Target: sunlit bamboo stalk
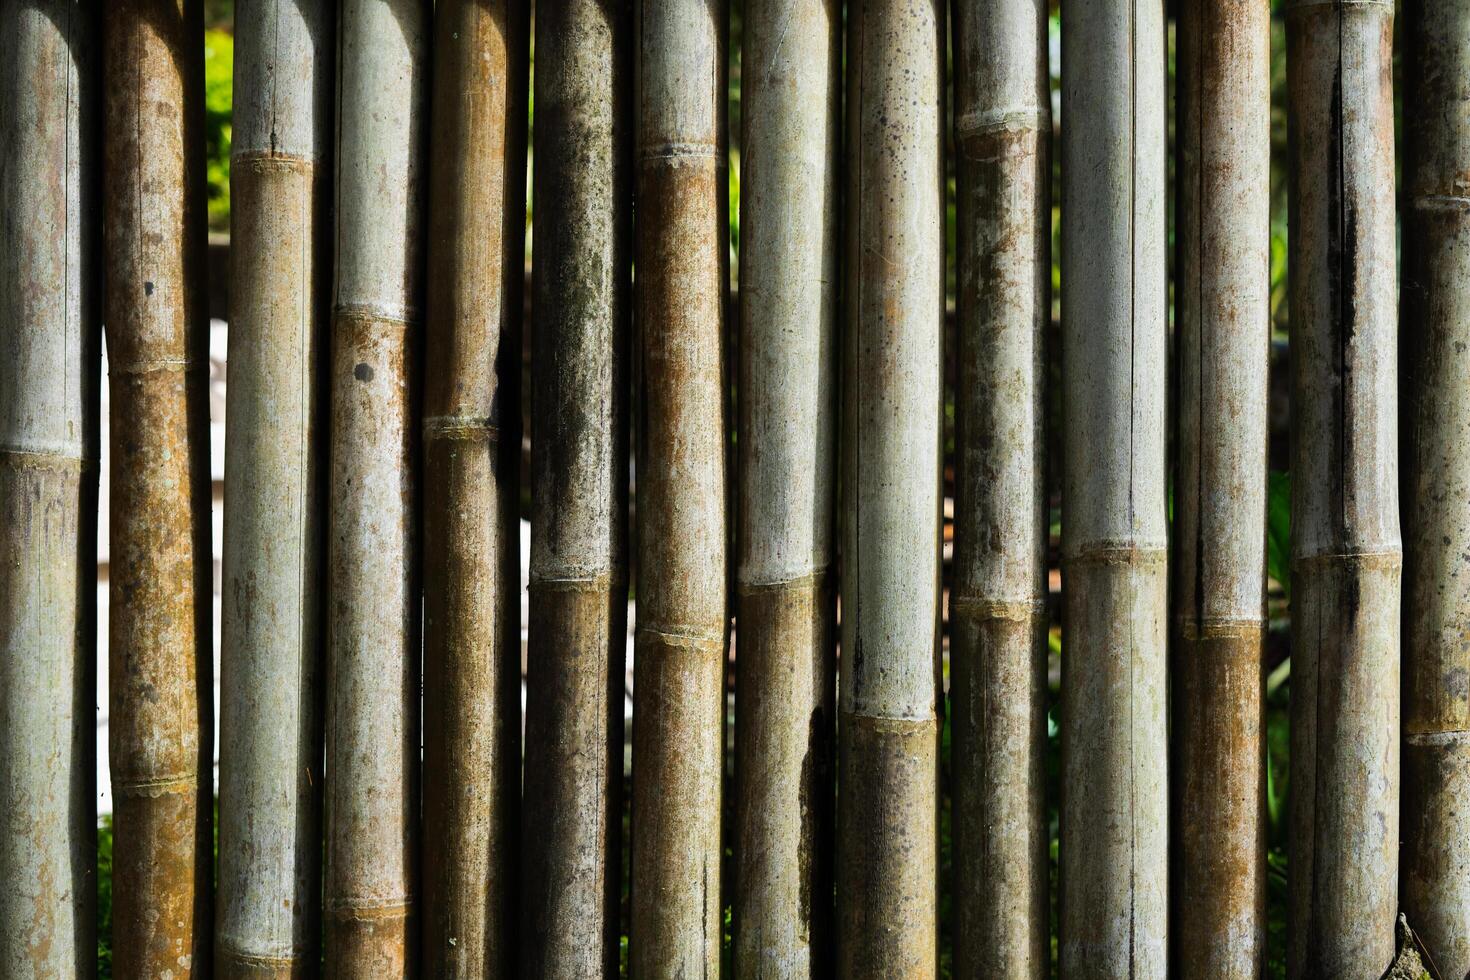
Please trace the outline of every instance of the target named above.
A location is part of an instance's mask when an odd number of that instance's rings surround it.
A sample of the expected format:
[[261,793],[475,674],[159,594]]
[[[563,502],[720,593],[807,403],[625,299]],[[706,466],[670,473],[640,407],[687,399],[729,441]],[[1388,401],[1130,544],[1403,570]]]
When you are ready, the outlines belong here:
[[103,5],[103,160],[104,315],[110,376],[110,496],[109,747],[115,823],[112,912],[114,969],[122,977],[212,975],[212,647],[207,335],[204,283],[205,235],[202,6],[199,0],[119,0]]
[[849,9],[847,123],[848,152],[846,268],[847,328],[844,341],[842,663],[840,690],[839,800],[837,850],[837,973],[845,977],[932,977],[937,973],[938,877],[940,478],[944,288],[943,132],[945,5],[939,0],[859,0]]
[[1292,977],[1379,976],[1393,958],[1399,847],[1400,544],[1398,474],[1394,126],[1391,66],[1393,4],[1388,0],[1294,0],[1287,5],[1291,215],[1291,337],[1293,349],[1291,843],[1288,975]]
[[1045,0],[955,0],[954,17],[959,378],[956,391],[957,478],[951,668],[954,794],[955,971],[961,977],[1045,977],[1050,969],[1045,771],[1046,719],[1046,332],[1051,318],[1050,106]]
[[1062,271],[1064,451],[1062,545],[1064,608],[1061,725],[1062,744],[1060,970],[1063,978],[1165,976],[1167,955],[1168,763],[1167,759],[1166,260],[1165,24],[1162,0],[1063,0]]
[[520,0],[439,0],[435,13],[424,437],[424,689],[423,972],[430,977],[513,977],[515,953],[520,775],[519,541],[520,384],[529,5]]
[[1174,824],[1171,891],[1174,971],[1184,978],[1252,978],[1262,976],[1266,960],[1265,769],[1262,648],[1264,617],[1267,415],[1270,318],[1270,51],[1269,4],[1261,0],[1184,0],[1178,26],[1178,259],[1174,292],[1178,326],[1178,475],[1175,494],[1175,553],[1172,619]]
[[1404,547],[1403,720],[1403,781],[1400,905],[1444,978],[1470,976],[1470,780],[1470,687],[1459,680],[1470,674],[1470,653],[1463,641],[1470,623],[1470,462],[1464,438],[1470,427],[1470,172],[1470,3],[1465,0],[1410,0],[1402,5],[1401,59],[1404,75],[1404,175],[1401,398],[1404,471],[1401,486]]
[[523,975],[567,980],[616,974],[619,962],[620,858],[628,549],[628,382],[630,326],[632,0],[541,0],[536,15],[535,99],[543,121],[536,132],[533,390],[532,504],[525,759]]
[[639,0],[635,132],[637,322],[642,391],[638,440],[639,579],[634,698],[630,969],[635,977],[717,975],[722,936],[720,832],[727,616],[726,434],[722,318],[728,280],[725,69],[726,7],[723,0]]
[[333,5],[323,0],[269,0],[237,8],[231,182],[232,262],[222,614],[219,873],[215,966],[220,977],[293,977],[311,971],[319,960],[322,752],[322,558],[324,535],[325,392],[323,388],[331,264],[330,179],[335,39]]
[[96,7],[86,2],[0,0],[0,352],[0,636],[0,762],[4,807],[0,814],[0,959],[7,977],[66,980],[96,974],[96,811],[95,776],[96,524],[99,439],[98,402],[100,338],[98,60]]
[[837,426],[838,156],[841,115],[840,58],[842,49],[840,6],[823,0],[752,0],[744,9],[741,312],[738,571],[738,655],[735,828],[734,964],[737,977],[823,977],[831,967],[832,831],[834,796],[834,494]]
[[331,363],[328,664],[326,716],[326,861],[324,883],[326,961],[338,977],[384,978],[412,976],[417,966],[420,603],[417,499],[419,401],[429,37],[432,4],[424,0],[343,0],[338,9],[337,244]]

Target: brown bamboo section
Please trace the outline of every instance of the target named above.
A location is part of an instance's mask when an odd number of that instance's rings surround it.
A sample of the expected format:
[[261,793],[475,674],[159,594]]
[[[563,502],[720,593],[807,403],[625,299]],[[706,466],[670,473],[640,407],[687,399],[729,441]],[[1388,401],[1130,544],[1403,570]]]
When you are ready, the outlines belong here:
[[725,45],[727,22],[724,0],[644,0],[638,12],[635,144],[637,216],[635,244],[636,308],[641,374],[638,483],[639,586],[634,698],[630,969],[634,977],[717,975],[722,935],[720,827],[727,617],[726,433],[723,349],[723,312],[728,282]]
[[326,712],[326,853],[324,875],[325,959],[336,977],[381,980],[414,976],[418,969],[419,669],[419,557],[418,484],[426,135],[431,5],[427,0],[343,0],[338,7],[337,240],[330,377],[328,682]]
[[431,150],[426,379],[424,410],[424,899],[423,972],[429,977],[507,977],[514,976],[520,774],[519,537],[520,374],[529,7],[520,0],[441,0],[436,9]]
[[1292,234],[1290,247],[1294,433],[1293,486],[1291,869],[1288,968],[1289,977],[1379,976],[1393,959],[1398,876],[1400,680],[1399,651],[1401,553],[1398,496],[1395,204],[1391,57],[1393,5],[1385,0],[1298,0],[1287,7],[1291,147]]
[[841,114],[840,59],[842,50],[840,5],[821,0],[753,0],[745,9],[742,226],[738,564],[738,671],[736,731],[734,966],[740,978],[825,976],[831,963],[833,778],[835,739],[834,505],[837,424],[838,166]]
[[99,442],[98,400],[100,336],[98,58],[96,8],[88,3],[0,1],[0,234],[0,467],[0,797],[0,960],[7,975],[22,978],[89,978],[96,974],[96,808],[95,773],[96,528]]
[[105,308],[111,405],[110,760],[115,809],[113,892],[114,967],[119,977],[211,975],[212,723],[208,408],[203,263],[205,230],[202,112],[202,20],[199,0],[119,0],[104,6],[103,112]]
[[945,8],[939,0],[899,4],[883,0],[860,0],[849,10],[847,128],[849,167],[846,253],[847,333],[844,344],[843,487],[844,521],[837,845],[837,973],[845,977],[935,977],[938,948],[939,605],[944,293],[943,116]]
[[1470,806],[1470,690],[1460,679],[1470,673],[1470,653],[1462,639],[1470,630],[1470,582],[1466,556],[1470,551],[1470,468],[1463,443],[1470,424],[1470,360],[1470,172],[1470,4],[1463,0],[1412,0],[1403,5],[1402,45],[1406,140],[1400,395],[1404,467],[1401,485],[1404,544],[1403,721],[1403,783],[1400,906],[1444,977],[1470,976]]
[[1062,765],[1059,969],[1064,979],[1165,976],[1168,956],[1167,465],[1166,57],[1163,4],[1110,0],[1063,0],[1062,275],[1064,431],[1062,554],[1064,605],[1061,719]]
[[568,980],[616,974],[619,962],[620,858],[628,543],[628,382],[630,333],[632,36],[632,0],[541,0],[536,15],[535,100],[543,121],[536,135],[533,379],[532,511],[526,718],[522,948],[523,976]]
[[1171,622],[1173,695],[1172,973],[1188,978],[1252,978],[1264,976],[1266,964],[1265,767],[1262,642],[1264,629],[1269,337],[1270,108],[1269,5],[1258,0],[1185,0],[1178,23],[1178,261],[1174,296],[1178,315],[1178,470]]
[[959,379],[956,391],[957,467],[951,669],[955,940],[955,973],[963,977],[1046,977],[1050,968],[1045,780],[1046,708],[1046,333],[1051,317],[1050,221],[1051,136],[1046,3],[1042,0],[957,0],[953,6],[957,228]]
[[325,373],[331,261],[330,201],[334,30],[333,4],[322,0],[272,0],[239,6],[235,23],[235,93],[231,175],[232,263],[222,607],[219,874],[215,944],[218,977],[286,978],[310,974],[320,960],[323,614],[322,565],[325,540]]

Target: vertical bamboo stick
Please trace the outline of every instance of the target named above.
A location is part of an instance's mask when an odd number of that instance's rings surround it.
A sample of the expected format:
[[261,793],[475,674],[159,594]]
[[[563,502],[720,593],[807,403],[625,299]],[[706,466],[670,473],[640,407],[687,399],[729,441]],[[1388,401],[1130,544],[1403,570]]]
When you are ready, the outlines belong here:
[[320,579],[325,528],[322,483],[326,446],[323,430],[325,346],[330,286],[330,151],[335,47],[333,5],[322,0],[271,0],[239,6],[235,28],[235,99],[231,173],[233,277],[229,353],[222,628],[219,871],[216,943],[217,971],[221,977],[291,977],[312,972],[319,961],[322,750],[321,678],[323,650]]
[[941,0],[860,0],[849,12],[847,311],[844,398],[844,501],[842,675],[840,687],[839,798],[837,849],[838,974],[847,977],[934,976],[937,972],[939,676],[940,481],[944,292],[943,129],[945,8]]
[[535,100],[543,120],[536,132],[534,307],[532,509],[525,760],[523,974],[569,980],[618,972],[624,660],[627,612],[628,396],[631,215],[632,0],[540,0],[536,18]]
[[1050,322],[1050,106],[1045,0],[957,0],[954,4],[958,276],[957,482],[954,589],[951,598],[955,877],[955,966],[958,976],[1044,977],[1049,973],[1047,828],[1044,797],[1046,721],[1046,555],[1045,334]]
[[1060,970],[1065,978],[1164,976],[1167,957],[1167,772],[1166,649],[1167,645],[1165,87],[1164,13],[1162,0],[1063,0],[1063,375],[1064,407],[1063,580],[1065,592],[1062,712],[1061,907]]
[[519,542],[520,374],[529,6],[520,0],[439,0],[435,15],[424,446],[424,971],[428,977],[510,977],[514,974],[520,773]]
[[1181,977],[1248,978],[1263,976],[1265,964],[1265,744],[1262,714],[1268,369],[1269,365],[1269,218],[1270,118],[1269,4],[1260,0],[1185,0],[1178,23],[1178,259],[1175,295],[1178,314],[1179,416],[1173,611],[1174,852],[1172,856],[1173,967]]
[[419,746],[419,601],[417,478],[425,127],[431,4],[423,0],[346,0],[338,6],[337,243],[331,374],[328,665],[326,717],[326,860],[324,893],[326,959],[339,977],[406,977],[416,973],[417,839]]
[[1393,958],[1398,869],[1400,544],[1398,509],[1394,156],[1391,66],[1392,3],[1294,0],[1287,8],[1291,147],[1291,323],[1293,348],[1293,603],[1291,869],[1288,976],[1378,976]]
[[1470,426],[1470,361],[1470,156],[1470,3],[1465,0],[1413,0],[1404,4],[1403,55],[1406,143],[1402,317],[1401,428],[1405,465],[1401,486],[1404,529],[1404,705],[1401,906],[1444,977],[1470,975],[1470,778],[1470,664],[1463,638],[1470,629],[1470,582],[1465,555],[1470,551],[1470,466],[1463,441]]
[[841,34],[840,5],[829,0],[752,0],[745,13],[742,215],[738,574],[739,638],[736,741],[734,963],[739,977],[803,977],[826,974],[831,958],[833,774],[835,744],[833,541],[836,450],[838,231],[837,225]]
[[722,318],[728,278],[725,71],[726,8],[723,0],[639,0],[636,92],[636,313],[643,387],[639,439],[639,600],[636,644],[633,772],[631,971],[636,977],[718,974],[721,939],[721,815],[725,661],[727,649],[725,472],[727,464]]
[[202,9],[199,0],[120,0],[105,5],[103,102],[105,321],[111,386],[110,766],[116,810],[113,890],[114,966],[119,976],[209,976],[211,947],[212,789],[211,572],[204,248]]
[[0,0],[0,216],[0,445],[0,775],[0,961],[12,977],[84,978],[96,975],[95,889],[96,849],[95,747],[96,533],[100,324],[97,203],[98,171],[96,8],[76,0],[36,3]]

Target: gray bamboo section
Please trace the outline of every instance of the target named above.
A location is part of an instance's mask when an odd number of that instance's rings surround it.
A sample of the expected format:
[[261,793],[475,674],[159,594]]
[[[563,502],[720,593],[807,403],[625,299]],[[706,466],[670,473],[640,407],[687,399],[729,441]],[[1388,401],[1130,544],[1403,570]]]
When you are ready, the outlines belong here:
[[320,959],[323,627],[326,433],[323,426],[331,257],[331,149],[335,84],[333,4],[320,0],[270,0],[238,7],[235,36],[235,96],[232,148],[232,310],[229,336],[222,609],[220,785],[219,872],[215,941],[216,975],[225,978],[295,977],[310,971]]
[[638,610],[634,690],[630,969],[635,977],[718,975],[722,937],[721,822],[727,633],[726,405],[724,351],[724,310],[728,279],[725,49],[727,24],[724,0],[642,0],[636,14],[635,188],[639,205],[635,228],[636,304],[641,407],[638,434]]
[[1051,319],[1051,128],[1045,0],[956,0],[954,9],[954,134],[957,178],[958,376],[956,391],[956,474],[954,584],[950,599],[955,942],[954,971],[960,977],[1046,977],[1050,970],[1047,833],[1044,793],[1046,734],[1046,333]]
[[424,586],[423,975],[431,977],[483,978],[515,976],[520,794],[518,465],[520,460],[519,390],[523,277],[529,4],[516,0],[439,0],[435,15],[424,415]]
[[536,15],[535,101],[545,123],[536,132],[533,378],[532,508],[524,766],[522,960],[525,976],[567,979],[615,975],[619,966],[624,679],[627,616],[631,208],[632,0],[541,0]]
[[734,938],[734,964],[737,977],[797,978],[827,975],[831,963],[833,785],[835,754],[835,489],[837,436],[838,162],[841,116],[840,62],[842,47],[840,6],[825,0],[753,0],[745,9],[743,100],[742,219],[738,515],[736,756]]
[[1064,613],[1061,719],[1062,785],[1059,844],[1061,868],[1059,964],[1062,978],[1165,976],[1167,959],[1168,763],[1167,755],[1166,252],[1165,29],[1163,3],[1114,0],[1063,0],[1062,170],[1063,492],[1062,561]]
[[83,2],[26,3],[0,1],[0,257],[0,486],[0,736],[4,808],[0,815],[0,961],[9,975],[21,978],[85,979],[96,975],[96,845],[95,746],[96,552],[99,432],[100,294],[98,20],[94,6]]
[[119,977],[212,975],[212,747],[211,560],[204,253],[206,227],[203,154],[202,14],[200,0],[120,0],[103,6],[103,178],[104,304],[112,413],[110,502],[109,745],[115,824],[112,907],[114,967]]
[[1287,4],[1291,155],[1290,295],[1293,354],[1291,844],[1288,976],[1379,976],[1393,957],[1398,878],[1400,678],[1399,650],[1401,553],[1398,503],[1397,342],[1391,2],[1298,2]]
[[1182,978],[1258,978],[1266,965],[1266,747],[1263,709],[1270,299],[1270,30],[1268,5],[1257,0],[1185,0],[1177,31],[1177,242],[1176,289],[1178,397],[1172,608],[1172,911],[1172,973]]
[[329,593],[326,719],[326,851],[324,881],[325,953],[336,977],[385,979],[415,975],[418,960],[419,676],[419,362],[421,345],[431,3],[426,0],[345,0],[339,5],[336,171],[336,263],[330,363]]
[[939,616],[944,286],[944,5],[938,0],[857,0],[849,10],[847,121],[847,321],[844,341],[842,663],[840,706],[837,841],[837,973],[843,977],[936,976],[938,937]]
[[1403,786],[1399,902],[1443,977],[1470,975],[1470,769],[1470,690],[1458,680],[1470,671],[1470,653],[1462,639],[1470,629],[1470,582],[1464,576],[1470,545],[1470,457],[1466,456],[1465,434],[1470,424],[1470,365],[1464,352],[1470,343],[1470,114],[1470,4],[1462,0],[1413,0],[1400,7],[1404,90],[1405,130],[1400,394],[1404,468],[1401,481],[1404,552],[1403,697]]

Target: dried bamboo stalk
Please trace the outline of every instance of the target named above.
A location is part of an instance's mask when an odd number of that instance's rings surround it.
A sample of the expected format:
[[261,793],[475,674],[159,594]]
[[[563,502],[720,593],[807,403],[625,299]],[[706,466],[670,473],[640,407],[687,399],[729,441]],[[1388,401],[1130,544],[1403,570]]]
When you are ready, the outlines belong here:
[[1046,332],[1050,324],[1051,127],[1046,0],[956,0],[954,8],[959,374],[956,407],[957,482],[951,660],[955,850],[955,970],[960,977],[1045,977],[1049,971],[1047,826],[1044,796],[1046,725]]
[[723,348],[723,311],[728,281],[725,48],[727,26],[725,0],[639,0],[635,107],[637,323],[642,386],[639,434],[639,598],[635,669],[630,969],[635,977],[718,974],[721,942],[721,803],[727,615],[726,433]]
[[412,977],[417,967],[417,836],[419,765],[419,578],[417,484],[423,216],[431,3],[426,0],[343,0],[338,10],[337,247],[331,366],[328,665],[326,716],[326,859],[324,891],[326,959],[338,977]]
[[521,0],[439,0],[435,18],[424,437],[424,697],[423,972],[430,977],[509,977],[514,975],[520,774],[519,542],[520,374],[529,6]]
[[325,351],[331,267],[330,194],[334,32],[333,4],[320,0],[270,0],[240,6],[235,24],[236,95],[232,147],[232,308],[230,325],[222,623],[219,871],[215,966],[220,977],[260,978],[311,975],[319,962],[322,752],[322,559],[325,528],[323,482],[326,447],[323,428]]
[[632,0],[541,0],[536,15],[536,100],[543,122],[536,132],[536,251],[534,293],[532,508],[523,830],[525,845],[522,965],[526,976],[575,980],[618,972],[624,669],[627,611],[628,417],[631,215]]
[[1269,5],[1258,0],[1185,0],[1178,25],[1178,260],[1175,293],[1178,315],[1179,410],[1173,605],[1173,844],[1173,971],[1186,978],[1250,978],[1264,976],[1266,958],[1265,769],[1262,644],[1264,628],[1269,344],[1270,104]]
[[833,544],[837,421],[838,167],[841,115],[840,62],[842,47],[840,6],[824,0],[752,0],[745,12],[742,216],[738,573],[739,638],[736,739],[734,967],[739,978],[825,976],[831,961],[833,776],[835,740]]
[[1465,556],[1470,550],[1470,472],[1463,439],[1470,422],[1470,370],[1464,355],[1470,340],[1470,114],[1470,4],[1464,0],[1410,0],[1404,4],[1403,55],[1406,143],[1402,315],[1401,428],[1405,465],[1401,483],[1404,544],[1403,727],[1403,783],[1400,905],[1444,978],[1470,976],[1470,806],[1470,691],[1463,680],[1470,671],[1470,655],[1462,639],[1470,629],[1470,588]]
[[26,3],[0,0],[0,216],[0,424],[0,680],[0,770],[4,786],[0,825],[0,959],[8,976],[63,979],[95,977],[96,794],[95,789],[96,519],[99,440],[98,404],[100,332],[97,200],[99,169],[97,16],[94,6],[74,0]]
[[1290,244],[1294,435],[1293,485],[1291,902],[1289,912],[1288,976],[1378,976],[1393,959],[1398,874],[1400,673],[1399,652],[1401,547],[1398,510],[1395,207],[1391,55],[1393,6],[1388,0],[1296,0],[1287,6],[1292,231]]
[[938,0],[861,0],[849,11],[848,84],[847,337],[844,342],[844,518],[837,851],[837,973],[843,977],[934,976],[937,970],[938,883],[939,617],[944,220],[943,182],[944,4]]
[[211,975],[212,741],[211,558],[204,254],[206,227],[203,155],[202,7],[198,0],[118,0],[103,7],[104,311],[109,361],[111,418],[109,752],[115,811],[113,890],[114,967],[119,977]]
[[1063,370],[1064,442],[1062,755],[1060,969],[1063,978],[1164,976],[1166,970],[1168,849],[1166,649],[1167,645],[1165,87],[1164,10],[1160,1],[1063,0]]

